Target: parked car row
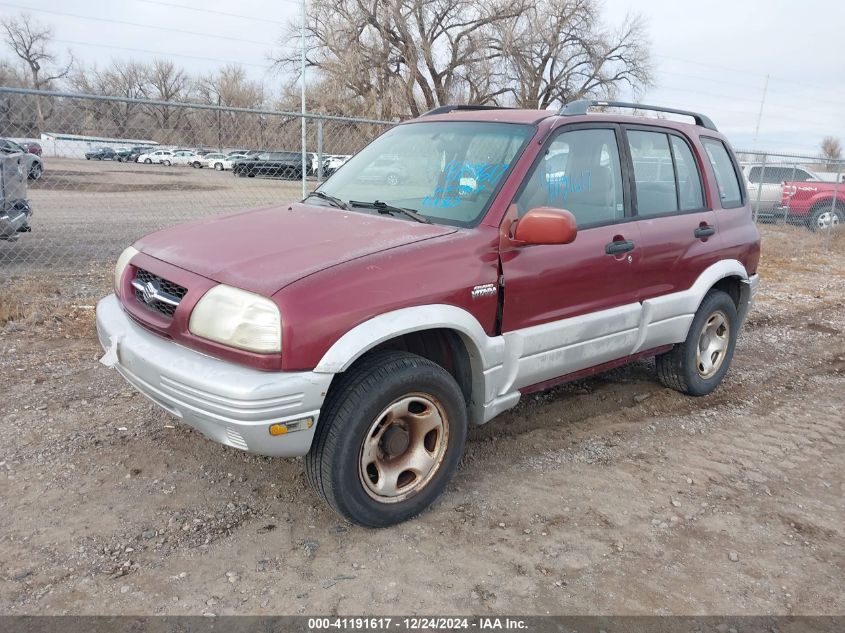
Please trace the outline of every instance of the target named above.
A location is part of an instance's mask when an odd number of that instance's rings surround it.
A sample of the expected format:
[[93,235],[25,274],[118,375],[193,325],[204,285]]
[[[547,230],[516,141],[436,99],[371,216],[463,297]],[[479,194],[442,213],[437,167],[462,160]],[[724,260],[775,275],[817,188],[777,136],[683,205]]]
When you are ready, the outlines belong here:
[[[108,148],[98,148],[86,154],[86,158],[97,160],[131,160],[145,164],[160,164],[166,166],[190,166],[196,168],[207,168],[219,171],[232,171],[236,177],[253,177],[260,176],[299,179],[302,175],[302,157],[300,152],[292,151],[237,150],[226,153],[203,150],[152,148],[138,155],[130,154],[123,158],[120,150],[115,150]],[[349,159],[350,155],[325,155],[323,159],[322,173],[326,177],[332,174]],[[308,152],[305,169],[305,176],[315,176],[320,172],[318,154]]]

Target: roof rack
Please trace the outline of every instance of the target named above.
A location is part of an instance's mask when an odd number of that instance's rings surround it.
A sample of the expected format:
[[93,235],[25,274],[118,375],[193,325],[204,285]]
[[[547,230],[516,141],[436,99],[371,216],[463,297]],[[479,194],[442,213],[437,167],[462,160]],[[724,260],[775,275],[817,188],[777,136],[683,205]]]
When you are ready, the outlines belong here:
[[426,116],[444,114],[455,111],[495,110],[512,109],[507,107],[492,105],[445,105],[433,109],[424,113],[422,116]]
[[655,111],[682,115],[692,117],[697,125],[714,131],[718,131],[715,125],[709,117],[699,113],[685,110],[627,102],[607,101],[582,99],[565,104],[563,108],[559,111],[559,115],[564,116],[569,116],[586,115],[590,107],[615,107]]

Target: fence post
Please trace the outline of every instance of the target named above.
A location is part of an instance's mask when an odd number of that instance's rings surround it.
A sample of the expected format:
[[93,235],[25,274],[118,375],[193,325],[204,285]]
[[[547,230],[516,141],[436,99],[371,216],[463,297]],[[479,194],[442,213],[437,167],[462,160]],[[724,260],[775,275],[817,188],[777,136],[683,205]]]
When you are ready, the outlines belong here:
[[767,154],[764,152],[762,160],[756,200],[753,217],[754,223],[756,224],[758,220],[761,198],[765,177],[765,171],[767,159]]
[[317,120],[317,157],[318,159],[317,176],[318,183],[323,181],[323,167],[324,163],[323,154],[323,121],[321,118]]
[[835,230],[842,230],[835,223],[837,216],[836,210],[839,206],[839,192],[842,182],[842,168],[841,164],[838,170],[831,203],[830,216],[827,228],[828,235],[827,238],[827,246],[829,251],[831,249],[832,241],[832,237]]

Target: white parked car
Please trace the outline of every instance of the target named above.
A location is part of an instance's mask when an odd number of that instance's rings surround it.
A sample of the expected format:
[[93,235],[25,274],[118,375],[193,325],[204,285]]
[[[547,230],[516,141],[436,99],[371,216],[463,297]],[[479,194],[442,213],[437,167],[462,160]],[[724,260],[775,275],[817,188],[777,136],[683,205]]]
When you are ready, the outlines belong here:
[[222,153],[209,153],[202,157],[201,164],[205,167],[212,168],[219,171],[232,168],[232,163],[233,159]]
[[174,152],[170,150],[158,150],[140,155],[137,160],[138,163],[153,164],[163,164],[168,166],[172,164],[174,157]]
[[201,161],[202,157],[194,152],[187,150],[180,150],[175,152],[170,162],[174,165],[178,165],[183,166],[192,165]]

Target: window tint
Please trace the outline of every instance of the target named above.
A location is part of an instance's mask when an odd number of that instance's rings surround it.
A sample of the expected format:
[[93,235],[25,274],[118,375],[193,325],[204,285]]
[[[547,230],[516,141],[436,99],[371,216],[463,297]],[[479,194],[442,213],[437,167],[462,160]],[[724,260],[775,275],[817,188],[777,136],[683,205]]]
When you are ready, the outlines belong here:
[[636,186],[637,212],[638,216],[648,216],[678,211],[678,198],[668,136],[664,133],[630,130],[628,136]]
[[707,138],[701,138],[702,142],[714,171],[719,191],[722,208],[729,208],[742,206],[742,196],[740,184],[732,161],[725,145],[719,140]]
[[705,205],[699,170],[696,162],[688,144],[680,138],[674,135],[670,137],[677,176],[679,194],[680,210],[689,210],[703,209]]
[[532,208],[547,206],[568,210],[573,213],[579,226],[586,226],[618,220],[624,217],[624,209],[621,170],[616,135],[612,129],[583,129],[562,133],[551,143],[543,157],[529,176],[524,189],[516,200],[520,217]]

